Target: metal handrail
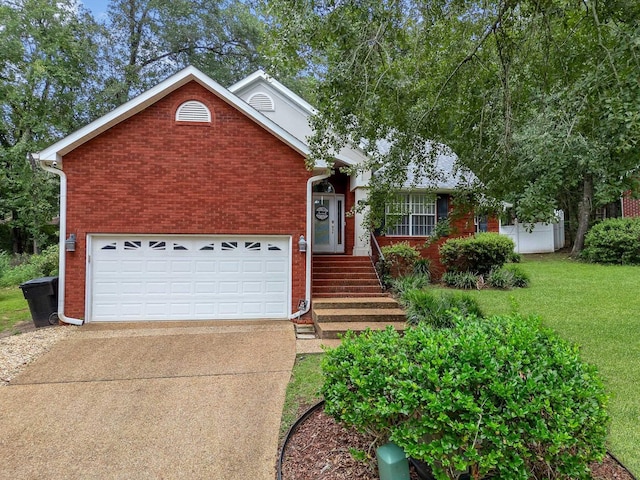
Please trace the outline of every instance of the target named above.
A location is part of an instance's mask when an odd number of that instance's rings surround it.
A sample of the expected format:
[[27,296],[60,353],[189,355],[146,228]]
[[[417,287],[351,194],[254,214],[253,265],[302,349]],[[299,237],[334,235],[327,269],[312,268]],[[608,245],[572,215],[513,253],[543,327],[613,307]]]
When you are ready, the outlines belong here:
[[376,266],[381,259],[383,263],[385,259],[373,231],[370,231],[370,244],[373,248],[370,248],[369,256],[381,288],[385,290],[384,284]]

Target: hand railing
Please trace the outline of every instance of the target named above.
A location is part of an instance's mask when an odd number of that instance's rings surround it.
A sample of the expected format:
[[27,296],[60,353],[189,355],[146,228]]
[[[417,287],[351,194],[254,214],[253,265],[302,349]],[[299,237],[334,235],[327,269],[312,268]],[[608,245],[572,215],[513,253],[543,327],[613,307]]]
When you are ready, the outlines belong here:
[[380,262],[384,263],[384,256],[381,250],[373,231],[370,231],[370,251],[369,255],[377,278],[382,289],[385,290],[385,286],[383,282],[377,267]]

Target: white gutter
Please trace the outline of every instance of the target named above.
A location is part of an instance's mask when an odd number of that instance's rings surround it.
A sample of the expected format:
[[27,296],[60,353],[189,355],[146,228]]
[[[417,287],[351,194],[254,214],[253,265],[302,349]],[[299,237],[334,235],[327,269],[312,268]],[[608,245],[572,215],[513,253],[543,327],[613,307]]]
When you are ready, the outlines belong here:
[[38,153],[32,156],[38,161],[41,168],[60,177],[60,202],[59,225],[59,268],[58,291],[58,316],[61,321],[68,324],[77,325],[82,325],[84,320],[68,317],[64,314],[65,298],[66,256],[65,244],[66,236],[66,214],[67,192],[67,179],[65,174],[61,168],[57,168],[60,162],[54,161],[41,161]]
[[307,199],[306,232],[307,250],[305,254],[306,256],[305,303],[305,307],[289,317],[291,319],[298,319],[309,311],[311,307],[311,292],[312,284],[311,280],[312,252],[312,243],[313,207],[313,183],[330,177],[330,173],[326,173],[320,175],[314,176],[308,179],[307,184]]

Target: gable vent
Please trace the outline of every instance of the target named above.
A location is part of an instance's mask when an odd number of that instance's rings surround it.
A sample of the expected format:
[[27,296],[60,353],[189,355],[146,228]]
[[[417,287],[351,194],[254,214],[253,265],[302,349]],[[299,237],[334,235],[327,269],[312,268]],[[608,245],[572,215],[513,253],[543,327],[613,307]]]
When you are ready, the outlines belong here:
[[274,101],[270,96],[263,92],[259,92],[254,94],[249,98],[248,103],[254,108],[259,111],[275,111]]
[[176,110],[176,121],[185,122],[211,122],[211,114],[208,108],[201,102],[192,100],[184,103]]

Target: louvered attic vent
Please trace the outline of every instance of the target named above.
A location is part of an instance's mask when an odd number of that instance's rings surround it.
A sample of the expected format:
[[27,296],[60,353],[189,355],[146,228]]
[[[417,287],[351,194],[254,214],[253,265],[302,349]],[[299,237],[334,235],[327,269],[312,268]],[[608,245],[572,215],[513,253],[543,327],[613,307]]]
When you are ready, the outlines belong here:
[[211,123],[211,114],[208,108],[201,102],[192,100],[184,103],[176,110],[176,121],[181,122],[192,122]]
[[263,92],[259,92],[254,94],[249,98],[248,103],[254,108],[259,111],[275,111],[274,101],[270,96]]

